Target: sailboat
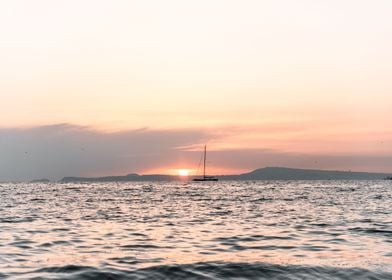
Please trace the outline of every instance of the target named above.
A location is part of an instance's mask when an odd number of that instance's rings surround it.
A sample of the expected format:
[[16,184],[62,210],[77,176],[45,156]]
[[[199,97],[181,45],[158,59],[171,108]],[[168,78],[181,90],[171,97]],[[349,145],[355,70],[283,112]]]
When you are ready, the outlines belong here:
[[203,163],[204,161],[203,168],[203,177],[201,178],[194,178],[193,181],[218,181],[218,178],[211,176],[206,176],[206,165],[207,153],[207,149],[205,144],[204,148],[204,152]]

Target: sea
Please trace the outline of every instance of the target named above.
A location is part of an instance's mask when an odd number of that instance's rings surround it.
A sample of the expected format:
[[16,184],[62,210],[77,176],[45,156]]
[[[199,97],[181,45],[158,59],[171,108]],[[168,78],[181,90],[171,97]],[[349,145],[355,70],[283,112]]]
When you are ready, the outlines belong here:
[[273,181],[163,182],[81,183],[0,183],[0,279],[373,279],[392,279],[392,181]]

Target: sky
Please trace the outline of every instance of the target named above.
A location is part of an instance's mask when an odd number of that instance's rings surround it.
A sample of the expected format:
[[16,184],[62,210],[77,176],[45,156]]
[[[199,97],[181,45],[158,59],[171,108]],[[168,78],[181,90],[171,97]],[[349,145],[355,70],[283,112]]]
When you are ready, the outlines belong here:
[[319,1],[315,0],[233,1],[229,0],[189,1],[109,1],[91,0],[65,1],[39,0],[33,1],[7,0],[0,3],[0,180],[29,180],[43,177],[58,179],[64,176],[92,176],[134,173],[160,173],[175,174],[177,169],[188,169],[196,173],[202,146],[208,144],[208,166],[211,174],[239,173],[266,166],[280,166],[340,170],[392,172],[392,78],[392,1],[371,0]]

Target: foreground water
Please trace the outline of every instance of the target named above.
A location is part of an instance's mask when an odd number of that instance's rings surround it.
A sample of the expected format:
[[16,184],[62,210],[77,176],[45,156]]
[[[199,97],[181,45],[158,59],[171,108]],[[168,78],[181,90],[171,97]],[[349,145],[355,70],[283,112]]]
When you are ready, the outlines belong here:
[[392,181],[263,181],[255,182],[183,183],[105,183],[83,184],[0,184],[0,278],[13,279],[235,279],[345,279],[392,279]]

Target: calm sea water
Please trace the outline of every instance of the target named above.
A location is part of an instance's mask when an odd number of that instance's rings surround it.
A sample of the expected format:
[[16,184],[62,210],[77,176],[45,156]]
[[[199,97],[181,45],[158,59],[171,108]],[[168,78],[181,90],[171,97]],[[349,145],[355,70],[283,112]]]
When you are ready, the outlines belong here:
[[0,184],[0,278],[11,279],[392,279],[392,181],[262,181],[258,182],[178,183],[110,183],[74,184]]

